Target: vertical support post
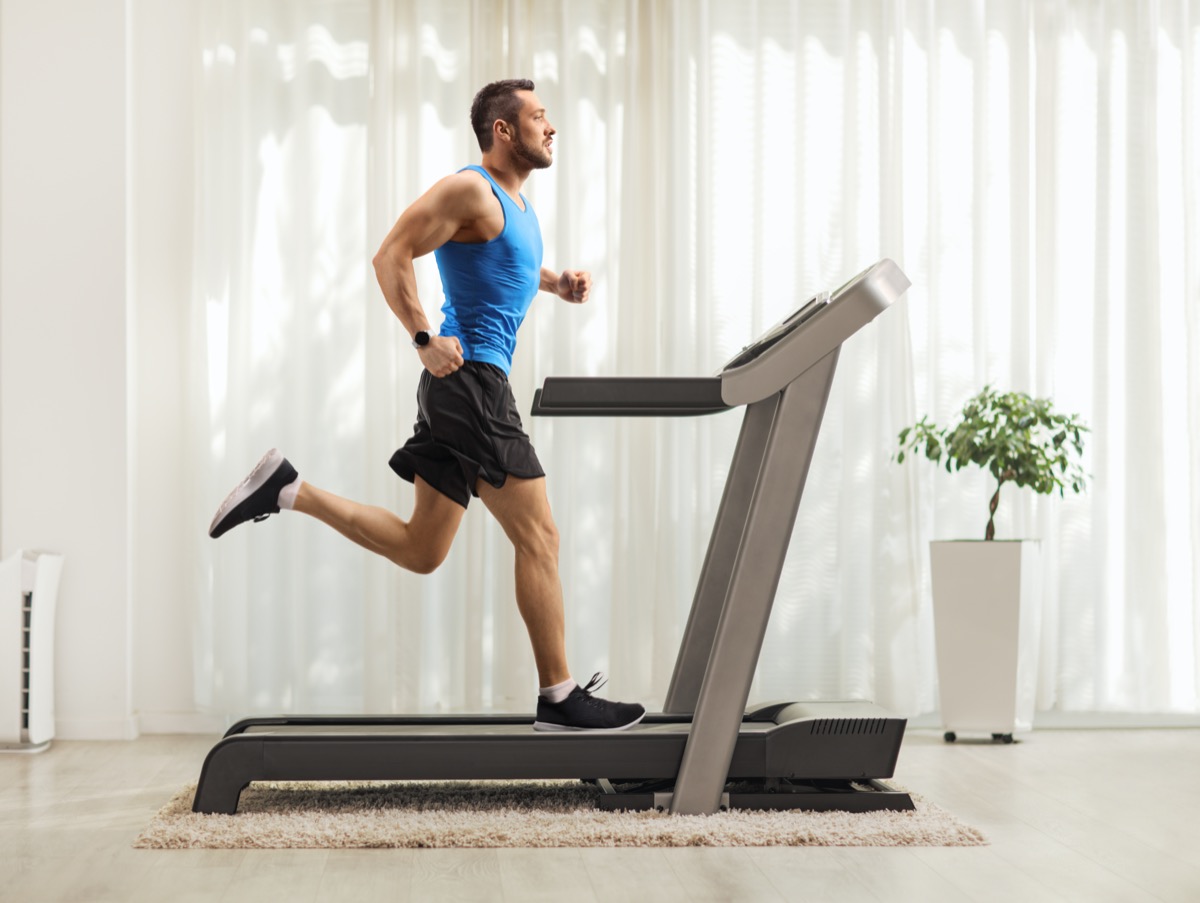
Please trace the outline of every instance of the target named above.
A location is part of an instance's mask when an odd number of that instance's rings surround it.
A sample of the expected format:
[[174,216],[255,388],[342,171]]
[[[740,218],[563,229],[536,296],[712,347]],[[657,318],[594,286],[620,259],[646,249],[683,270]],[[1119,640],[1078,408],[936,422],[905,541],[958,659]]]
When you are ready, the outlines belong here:
[[716,812],[720,802],[762,644],[837,363],[839,347],[780,392],[763,447],[718,622],[674,792],[671,810],[672,814],[702,814]]
[[777,394],[747,406],[720,503],[663,709],[667,713],[682,714],[694,712],[709,659],[738,550],[739,541],[744,531],[764,452],[781,396]]

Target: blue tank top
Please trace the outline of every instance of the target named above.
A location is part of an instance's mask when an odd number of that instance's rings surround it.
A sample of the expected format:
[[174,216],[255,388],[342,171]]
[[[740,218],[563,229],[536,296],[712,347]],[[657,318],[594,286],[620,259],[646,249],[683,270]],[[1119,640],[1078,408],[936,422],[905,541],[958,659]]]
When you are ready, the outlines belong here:
[[490,241],[477,243],[448,241],[434,251],[446,299],[442,309],[444,317],[439,334],[459,338],[465,359],[490,363],[510,373],[517,332],[539,288],[543,246],[538,220],[527,199],[521,194],[525,209],[521,209],[481,166],[464,167],[486,176],[503,209],[505,224],[501,233]]

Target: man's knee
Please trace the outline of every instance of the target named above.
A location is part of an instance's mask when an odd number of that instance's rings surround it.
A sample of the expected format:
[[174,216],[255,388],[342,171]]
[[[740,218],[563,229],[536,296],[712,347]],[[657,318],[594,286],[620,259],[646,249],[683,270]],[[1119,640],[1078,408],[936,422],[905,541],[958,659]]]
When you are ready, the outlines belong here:
[[558,557],[560,540],[559,532],[552,518],[548,515],[532,519],[509,533],[517,552],[540,558],[547,558],[557,561]]
[[432,574],[445,560],[450,550],[450,543],[435,544],[397,550],[391,557],[394,563],[412,572],[423,575]]

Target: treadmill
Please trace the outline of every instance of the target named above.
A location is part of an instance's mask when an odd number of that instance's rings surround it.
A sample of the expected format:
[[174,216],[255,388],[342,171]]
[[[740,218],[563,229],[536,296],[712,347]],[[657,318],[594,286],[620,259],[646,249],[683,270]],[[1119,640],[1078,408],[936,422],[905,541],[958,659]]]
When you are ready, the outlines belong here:
[[205,758],[192,807],[195,812],[235,814],[241,791],[253,781],[329,781],[582,779],[596,785],[598,806],[612,809],[655,808],[677,814],[710,814],[726,808],[793,808],[861,811],[914,808],[910,796],[882,782],[893,775],[907,721],[869,702],[770,702],[747,707],[748,697],[842,343],[896,301],[911,284],[895,263],[885,258],[832,292],[818,294],[733,357],[716,376],[693,378],[548,378],[534,396],[534,416],[692,416],[745,407],[743,422],[664,706],[631,729],[614,732],[534,732],[532,714],[249,717],[232,726]]

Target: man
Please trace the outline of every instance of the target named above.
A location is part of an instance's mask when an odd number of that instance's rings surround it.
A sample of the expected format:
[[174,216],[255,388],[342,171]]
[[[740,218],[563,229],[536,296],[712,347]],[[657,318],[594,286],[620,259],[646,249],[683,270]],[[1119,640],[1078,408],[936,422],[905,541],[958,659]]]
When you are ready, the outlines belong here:
[[[559,537],[546,496],[544,473],[518,415],[508,381],[517,330],[538,290],[550,292],[569,302],[584,303],[590,294],[591,274],[569,269],[558,274],[542,265],[542,239],[536,216],[520,190],[532,171],[551,166],[554,130],[530,80],[507,80],[486,85],[474,98],[470,118],[482,152],[482,166],[470,166],[439,181],[401,215],[374,258],[375,273],[388,304],[406,330],[424,367],[417,390],[418,417],[412,438],[391,457],[390,467],[415,486],[415,506],[408,522],[389,511],[340,498],[300,479],[295,468],[276,450],[270,450],[220,507],[208,532],[214,539],[239,524],[288,509],[314,516],[360,545],[416,573],[429,574],[444,561],[472,495],[480,498],[516,548],[516,601],[531,638],[540,683],[535,730],[619,730],[631,727],[644,717],[643,706],[598,699],[599,674],[582,688],[571,677],[566,660],[562,590],[558,572]],[[417,295],[413,259],[434,252],[446,296],[440,333],[434,332]]]

